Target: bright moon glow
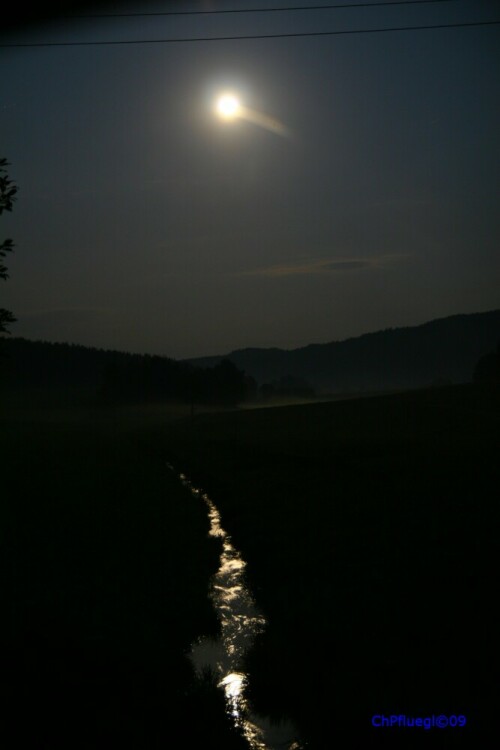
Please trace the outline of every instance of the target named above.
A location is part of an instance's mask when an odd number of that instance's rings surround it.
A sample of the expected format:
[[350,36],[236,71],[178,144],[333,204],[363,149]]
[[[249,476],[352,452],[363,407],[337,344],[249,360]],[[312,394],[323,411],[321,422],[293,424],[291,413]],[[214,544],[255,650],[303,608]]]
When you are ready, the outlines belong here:
[[217,99],[215,105],[215,110],[217,114],[221,119],[226,121],[243,120],[263,128],[276,134],[282,136],[289,136],[287,128],[280,122],[276,119],[264,113],[259,112],[241,104],[239,98],[231,92],[227,92],[220,95]]
[[225,94],[220,96],[217,102],[217,111],[220,117],[229,120],[236,118],[238,116],[240,109],[240,103],[237,97],[232,94]]

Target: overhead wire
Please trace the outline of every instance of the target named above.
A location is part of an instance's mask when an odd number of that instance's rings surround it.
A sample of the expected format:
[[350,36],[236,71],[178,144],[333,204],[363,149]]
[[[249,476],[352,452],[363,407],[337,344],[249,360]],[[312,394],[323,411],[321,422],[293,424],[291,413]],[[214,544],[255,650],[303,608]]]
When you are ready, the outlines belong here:
[[156,39],[122,40],[89,41],[71,42],[41,42],[0,44],[0,48],[60,47],[83,46],[129,45],[150,44],[159,44],[234,41],[287,38],[297,38],[378,33],[418,31],[455,28],[486,27],[500,25],[500,20],[435,24],[415,26],[386,27],[367,29],[351,29],[331,31],[279,33],[204,37],[191,37]]
[[91,14],[74,14],[70,16],[59,16],[60,18],[85,19],[140,17],[188,16],[232,14],[269,13],[282,12],[328,10],[390,6],[433,4],[448,2],[457,2],[458,0],[386,0],[379,2],[348,3],[306,6],[291,6],[264,8],[227,9],[211,10],[181,11],[149,12],[113,13]]

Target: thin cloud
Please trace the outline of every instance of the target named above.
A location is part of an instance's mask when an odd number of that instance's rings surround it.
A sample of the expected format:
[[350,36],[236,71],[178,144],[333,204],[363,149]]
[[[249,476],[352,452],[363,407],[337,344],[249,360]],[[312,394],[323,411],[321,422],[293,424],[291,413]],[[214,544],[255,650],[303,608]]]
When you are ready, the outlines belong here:
[[341,273],[368,269],[381,266],[389,260],[406,256],[396,255],[359,259],[337,259],[333,260],[323,259],[319,259],[298,263],[279,264],[257,269],[241,272],[236,275],[245,276],[257,276],[269,278],[278,278],[286,276],[311,275],[319,275]]

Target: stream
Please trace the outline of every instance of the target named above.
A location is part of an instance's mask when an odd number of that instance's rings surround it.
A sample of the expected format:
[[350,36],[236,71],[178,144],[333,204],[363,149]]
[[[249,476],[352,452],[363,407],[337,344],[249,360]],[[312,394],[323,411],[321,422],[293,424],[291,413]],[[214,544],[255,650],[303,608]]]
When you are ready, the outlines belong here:
[[[210,525],[209,536],[221,539],[220,567],[211,580],[209,595],[221,625],[221,635],[219,639],[200,637],[192,646],[190,658],[197,676],[201,677],[206,669],[217,675],[217,686],[224,691],[228,716],[241,731],[251,750],[301,750],[302,747],[296,739],[297,733],[290,721],[275,723],[251,711],[246,696],[247,686],[250,678],[243,668],[243,657],[251,647],[256,636],[264,630],[266,623],[264,616],[260,613],[246,585],[244,578],[246,563],[232,543],[231,538],[222,527],[220,514],[216,506],[206,493],[195,487],[185,474],[179,473],[178,477],[182,484],[187,487],[195,498],[200,499],[206,504]],[[170,470],[177,473],[171,464],[166,464]]]

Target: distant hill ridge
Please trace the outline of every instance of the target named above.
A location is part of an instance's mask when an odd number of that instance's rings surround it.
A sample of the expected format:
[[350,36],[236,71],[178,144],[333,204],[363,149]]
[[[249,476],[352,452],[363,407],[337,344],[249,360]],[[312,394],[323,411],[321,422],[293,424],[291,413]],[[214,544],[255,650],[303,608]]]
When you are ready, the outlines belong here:
[[354,338],[322,344],[314,344],[291,350],[275,348],[247,348],[233,351],[228,354],[190,359],[189,363],[202,367],[213,366],[223,359],[228,359],[237,367],[256,379],[259,384],[276,381],[285,376],[303,378],[319,391],[328,392],[357,391],[415,387],[448,382],[455,383],[470,382],[479,357],[495,348],[500,340],[500,309],[487,312],[456,315],[430,321],[414,327],[392,328],[362,335]]

